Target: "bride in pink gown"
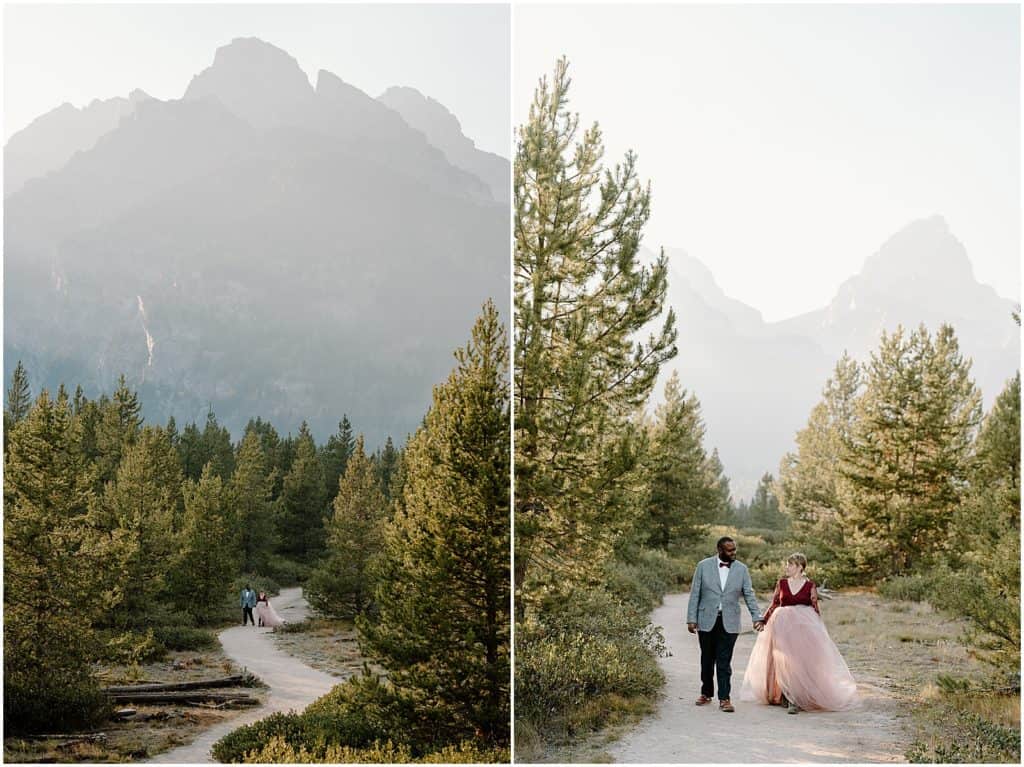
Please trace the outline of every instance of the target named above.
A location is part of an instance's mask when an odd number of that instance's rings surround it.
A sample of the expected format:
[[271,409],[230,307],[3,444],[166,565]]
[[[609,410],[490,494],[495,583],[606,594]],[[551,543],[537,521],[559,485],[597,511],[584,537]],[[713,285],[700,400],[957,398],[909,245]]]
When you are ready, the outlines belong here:
[[272,628],[283,625],[284,621],[278,614],[270,604],[266,592],[260,591],[256,603],[255,612],[259,621],[259,625]]
[[837,711],[850,709],[858,704],[856,684],[841,654],[829,635],[819,611],[817,590],[814,582],[803,576],[807,561],[803,554],[794,554],[788,558],[785,578],[780,579],[775,590],[771,607],[764,615],[765,629],[758,636],[746,669],[740,695],[741,700],[773,705],[788,705],[789,713],[795,714],[799,709]]

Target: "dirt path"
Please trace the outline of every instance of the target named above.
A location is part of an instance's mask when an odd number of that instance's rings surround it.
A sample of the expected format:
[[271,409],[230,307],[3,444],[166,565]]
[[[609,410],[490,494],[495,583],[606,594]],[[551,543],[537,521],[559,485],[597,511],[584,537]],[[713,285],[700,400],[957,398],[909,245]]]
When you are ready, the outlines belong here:
[[733,662],[733,701],[737,711],[731,715],[718,710],[717,703],[700,708],[693,704],[700,691],[698,639],[686,631],[685,617],[688,594],[667,595],[662,606],[652,613],[652,623],[663,626],[667,646],[672,655],[659,661],[666,676],[666,687],[657,711],[607,750],[615,762],[640,763],[730,762],[735,763],[780,762],[904,762],[902,728],[897,720],[896,702],[852,667],[864,703],[859,709],[849,712],[787,714],[783,708],[738,701],[739,691],[755,637],[748,614],[743,615],[743,629],[736,644]]
[[[232,661],[254,673],[270,688],[264,705],[229,721],[206,730],[192,743],[162,753],[153,758],[152,762],[185,764],[214,762],[210,750],[215,742],[233,730],[276,712],[292,710],[299,711],[339,683],[339,679],[305,665],[297,659],[278,650],[270,636],[271,629],[237,626],[220,632],[219,636],[224,652]],[[308,605],[302,596],[301,588],[283,589],[273,602],[276,611],[288,622],[299,622],[307,616]]]

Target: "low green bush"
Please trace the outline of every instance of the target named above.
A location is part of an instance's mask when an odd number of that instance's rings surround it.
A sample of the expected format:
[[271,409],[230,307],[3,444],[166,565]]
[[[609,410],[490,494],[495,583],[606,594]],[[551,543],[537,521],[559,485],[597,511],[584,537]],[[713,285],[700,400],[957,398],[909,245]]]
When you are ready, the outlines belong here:
[[48,668],[32,674],[13,669],[5,662],[3,719],[5,735],[47,732],[71,732],[96,726],[109,717],[111,708],[108,698],[85,670]]
[[517,709],[527,716],[535,719],[563,714],[568,710],[581,705],[591,697],[611,693],[627,696],[654,695],[663,683],[664,677],[653,654],[639,643],[630,643],[578,633],[517,643],[515,686]]
[[154,639],[167,650],[180,651],[203,650],[219,646],[215,633],[209,630],[182,626],[164,626],[153,628]]
[[279,736],[275,736],[261,751],[250,753],[245,760],[250,763],[329,763],[338,764],[361,763],[367,764],[374,763],[396,764],[409,763],[460,763],[483,764],[508,763],[510,759],[508,749],[487,749],[465,741],[457,745],[450,745],[416,758],[409,746],[388,741],[382,743],[378,741],[366,748],[353,748],[346,746],[330,746],[321,754],[311,752],[305,748],[295,749]]
[[264,568],[266,576],[282,586],[289,587],[300,585],[308,579],[312,569],[309,565],[297,562],[278,555],[274,555],[268,558]]
[[921,573],[907,575],[890,577],[879,585],[878,591],[881,596],[891,600],[917,602],[928,602],[934,591],[936,584],[934,575]]
[[1020,764],[1021,748],[1021,734],[1019,728],[1013,729],[992,722],[977,714],[950,706],[942,706],[941,718],[945,742],[929,745],[919,741],[914,742],[905,754],[910,763],[972,763],[976,764],[997,763]]
[[419,705],[376,676],[367,673],[340,684],[306,708],[303,713],[274,714],[253,724],[239,728],[215,743],[213,756],[220,762],[273,761],[285,757],[284,761],[337,761],[328,754],[337,756],[345,750],[370,762],[374,749],[390,742],[394,748],[418,760],[447,744],[460,742],[462,738],[453,738],[445,717],[433,717],[429,706]]
[[121,665],[134,665],[158,660],[166,654],[167,648],[156,639],[153,627],[143,631],[116,631],[112,629],[97,630],[98,643],[96,660]]
[[268,596],[274,596],[280,593],[281,588],[278,582],[273,578],[268,575],[253,574],[251,573],[241,575],[235,578],[231,587],[229,597],[233,606],[238,608],[240,593],[247,584],[256,592],[265,591]]

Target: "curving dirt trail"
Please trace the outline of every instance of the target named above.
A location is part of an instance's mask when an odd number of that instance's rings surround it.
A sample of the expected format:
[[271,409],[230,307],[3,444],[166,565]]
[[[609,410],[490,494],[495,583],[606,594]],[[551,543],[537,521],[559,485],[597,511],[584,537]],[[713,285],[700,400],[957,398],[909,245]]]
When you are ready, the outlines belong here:
[[904,762],[905,737],[899,724],[896,702],[852,668],[864,703],[854,711],[789,714],[781,707],[765,706],[738,700],[745,667],[756,637],[748,614],[743,613],[743,628],[735,647],[732,682],[735,714],[719,712],[717,702],[699,708],[693,703],[700,691],[698,638],[686,630],[685,617],[688,594],[666,595],[663,605],[652,612],[651,622],[663,626],[667,646],[672,655],[659,660],[666,677],[666,686],[657,711],[607,749],[614,761],[630,763],[748,763],[771,762]]
[[[245,713],[241,716],[210,728],[202,733],[192,742],[160,754],[148,761],[159,763],[194,764],[214,762],[210,750],[215,742],[233,730],[276,712],[300,711],[342,681],[306,665],[299,660],[277,649],[271,637],[272,630],[250,626],[228,628],[218,635],[225,654],[238,665],[246,668],[268,685],[269,689],[264,705]],[[308,613],[308,605],[302,595],[301,588],[283,589],[273,602],[276,611],[288,622],[302,621]]]

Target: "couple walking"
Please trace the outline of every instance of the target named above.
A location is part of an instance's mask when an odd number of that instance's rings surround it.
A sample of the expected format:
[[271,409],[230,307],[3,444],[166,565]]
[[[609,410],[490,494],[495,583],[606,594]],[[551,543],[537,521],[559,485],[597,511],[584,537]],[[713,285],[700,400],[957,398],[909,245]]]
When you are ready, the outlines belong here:
[[282,625],[284,621],[269,603],[269,599],[264,591],[256,592],[247,584],[240,593],[240,603],[243,615],[243,626],[251,622],[255,627],[257,618],[261,627],[276,627]]
[[731,701],[731,659],[740,628],[740,595],[744,599],[758,635],[747,665],[740,696],[742,700],[772,705],[785,705],[793,715],[800,710],[845,710],[856,705],[856,685],[844,660],[830,637],[820,616],[816,585],[804,575],[808,560],[801,554],[793,554],[787,561],[786,576],[778,581],[770,609],[761,617],[747,567],[736,559],[737,544],[730,537],[722,537],[717,544],[718,554],[699,562],[693,577],[687,613],[687,629],[698,636],[701,655],[701,692],[696,705],[712,703],[717,675],[719,709],[725,712],[735,711]]

